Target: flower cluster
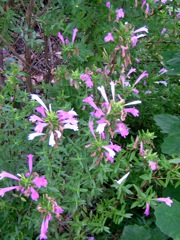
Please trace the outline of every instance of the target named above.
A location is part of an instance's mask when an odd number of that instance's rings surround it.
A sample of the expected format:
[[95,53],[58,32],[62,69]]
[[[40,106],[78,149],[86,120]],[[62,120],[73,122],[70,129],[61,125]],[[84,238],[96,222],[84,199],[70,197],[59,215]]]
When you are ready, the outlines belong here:
[[35,201],[37,201],[39,197],[39,195],[37,191],[34,189],[36,188],[40,189],[42,187],[46,187],[48,183],[45,177],[44,176],[40,177],[39,176],[38,174],[34,172],[34,173],[32,172],[33,160],[33,156],[34,155],[30,154],[26,157],[28,157],[29,173],[28,171],[25,175],[20,175],[20,178],[14,175],[4,171],[0,174],[0,180],[4,178],[10,178],[18,181],[18,185],[16,186],[9,187],[0,189],[0,196],[3,197],[5,193],[10,191],[15,190],[19,191],[26,196],[31,196],[31,199]]
[[129,133],[128,129],[124,122],[128,113],[132,114],[134,117],[139,116],[139,111],[135,108],[127,108],[127,106],[139,104],[142,102],[138,100],[125,104],[125,101],[121,98],[119,94],[118,93],[118,97],[120,101],[116,102],[115,95],[115,83],[111,80],[110,87],[111,85],[112,100],[109,101],[104,86],[100,86],[97,88],[100,92],[105,102],[102,103],[100,108],[96,105],[94,101],[93,96],[89,96],[84,99],[83,102],[88,103],[94,110],[95,111],[91,112],[91,116],[98,118],[97,123],[97,127],[96,132],[98,132],[104,139],[105,133],[105,127],[109,127],[109,132],[111,135],[111,137],[113,137],[115,133],[120,133],[121,136],[125,138]]
[[57,112],[53,112],[51,108],[51,105],[49,103],[49,110],[44,103],[39,97],[39,96],[35,94],[31,94],[31,98],[32,100],[36,100],[41,106],[35,108],[36,111],[41,114],[41,117],[34,115],[30,116],[29,121],[37,123],[36,124],[36,126],[34,130],[35,132],[28,135],[28,140],[32,140],[36,137],[45,135],[45,139],[47,135],[47,134],[43,133],[44,128],[48,126],[49,128],[49,132],[48,132],[50,136],[49,139],[49,145],[53,147],[56,146],[57,148],[57,142],[61,137],[64,129],[70,129],[76,131],[78,130],[78,120],[76,119],[77,113],[73,110],[67,111],[69,112],[62,110],[58,110]]
[[93,126],[93,121],[89,121],[89,127],[92,134],[95,140],[94,143],[92,143],[86,146],[87,147],[93,147],[97,149],[90,155],[93,156],[97,156],[98,154],[98,163],[104,157],[112,163],[114,162],[114,158],[117,152],[121,151],[121,147],[116,144],[113,144],[111,141],[110,144],[106,144],[105,141],[102,141],[101,136],[99,140],[96,137]]

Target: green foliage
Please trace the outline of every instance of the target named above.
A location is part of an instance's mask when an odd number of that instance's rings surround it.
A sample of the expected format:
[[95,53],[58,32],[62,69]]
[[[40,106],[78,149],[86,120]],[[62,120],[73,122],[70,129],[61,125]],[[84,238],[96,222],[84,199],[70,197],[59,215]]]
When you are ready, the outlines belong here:
[[[176,43],[179,39],[179,21],[175,16],[179,8],[178,1],[169,2],[165,4],[151,0],[147,1],[151,10],[148,17],[138,0],[138,6],[134,6],[134,1],[111,1],[111,7],[107,9],[105,1],[70,0],[66,1],[53,0],[49,7],[45,1],[37,1],[34,6],[31,21],[27,24],[28,1],[21,1],[21,8],[9,7],[6,11],[0,6],[0,29],[3,36],[14,48],[18,45],[16,41],[21,39],[24,45],[29,48],[32,57],[28,68],[29,74],[35,78],[34,68],[42,59],[43,67],[38,74],[45,72],[44,78],[50,71],[53,78],[51,82],[45,81],[34,83],[32,93],[38,95],[49,109],[44,118],[35,108],[41,106],[35,101],[30,100],[30,95],[27,91],[27,80],[29,75],[23,71],[23,67],[11,50],[5,55],[3,65],[6,82],[0,93],[0,172],[5,171],[25,179],[27,171],[27,157],[29,153],[34,154],[32,176],[45,176],[48,182],[48,187],[36,188],[39,194],[38,201],[33,201],[27,192],[25,195],[22,191],[10,191],[0,198],[0,239],[39,239],[42,221],[49,212],[52,216],[47,233],[48,239],[88,240],[91,236],[97,239],[110,239],[167,240],[168,236],[178,240],[179,236],[177,222],[179,202],[179,165],[180,119],[178,115],[179,99],[179,51]],[[64,128],[57,115],[58,110],[69,111],[73,110],[77,113],[78,131]],[[103,137],[99,135],[97,130],[99,118],[94,116],[92,105],[82,100],[93,95],[94,104],[103,111],[106,124]],[[50,124],[42,130],[45,135],[28,140],[29,134],[35,132],[34,127],[38,123],[29,118],[35,115],[41,116],[43,122]],[[134,30],[147,25],[149,33],[145,32],[143,37],[139,38],[136,46],[132,48],[132,38]],[[109,159],[104,147],[114,143],[122,150],[114,152],[113,160]],[[0,184],[0,190],[19,184],[18,180],[2,178]],[[173,198],[172,207],[166,206],[165,202],[159,205],[156,199],[163,196]],[[115,129],[119,123],[125,123],[130,135],[124,136]],[[49,135],[58,128],[62,136],[55,135],[55,147],[49,146]],[[55,199],[64,211],[59,216],[51,205]],[[116,21],[116,9],[124,9],[125,17]],[[91,88],[82,77],[82,73],[89,75],[93,83]],[[105,99],[96,87],[104,86],[109,103]],[[145,70],[149,75],[136,84],[136,80]],[[63,44],[57,36],[59,31],[64,39],[69,39],[70,43]],[[115,41],[105,42],[104,38],[111,32]],[[94,122],[94,137],[88,125],[89,120]],[[71,42],[74,28],[79,28],[75,40]],[[167,74],[159,74],[163,64],[168,70]],[[141,99],[141,104],[135,106],[126,104]],[[144,214],[148,203],[150,208],[149,217]],[[132,111],[137,110],[136,117],[130,112],[126,112],[130,107]],[[0,43],[8,52],[8,46],[5,41]],[[115,83],[115,97],[110,84]],[[162,36],[161,31],[165,27],[167,32]],[[168,134],[160,148],[164,134]],[[128,75],[131,67],[137,69]],[[163,85],[160,81],[165,81],[168,86]],[[48,56],[44,60],[45,50]],[[170,155],[168,159],[163,153]],[[36,61],[32,58],[37,55]],[[155,164],[155,169],[150,165]],[[5,1],[1,1],[4,7]],[[162,130],[161,134],[158,127]]]
[[179,64],[180,66],[180,51],[179,51],[173,50],[175,51],[168,51],[160,54],[162,55],[160,56],[162,60],[162,62],[165,67],[168,71],[167,74],[172,75],[180,75]]
[[157,228],[151,229],[147,227],[135,225],[129,225],[125,227],[123,231],[122,236],[120,239],[121,240],[132,240],[130,239],[139,240],[166,240],[168,239],[166,235],[165,235]]
[[180,154],[180,117],[175,116],[166,114],[160,114],[162,115],[158,115],[154,116],[154,120],[155,120],[157,125],[161,128],[163,133],[167,133],[168,135],[168,136],[164,138],[164,141],[161,147],[162,148],[162,152],[167,154],[172,155],[174,154],[179,156]]
[[170,208],[163,204],[161,204],[157,207],[155,209],[156,222],[157,226],[161,229],[161,231],[171,237],[175,240],[176,240],[180,239],[179,225],[180,211],[180,202],[173,200],[173,204]]

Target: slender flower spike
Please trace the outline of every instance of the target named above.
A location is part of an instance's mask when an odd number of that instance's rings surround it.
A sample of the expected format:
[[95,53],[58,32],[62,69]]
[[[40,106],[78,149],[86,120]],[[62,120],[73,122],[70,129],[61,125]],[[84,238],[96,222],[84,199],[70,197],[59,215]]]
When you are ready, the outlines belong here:
[[110,32],[105,36],[104,40],[105,42],[114,41],[114,39],[111,33]]
[[158,201],[159,202],[163,202],[167,205],[171,207],[171,206],[173,202],[170,197],[165,197],[167,198],[158,198],[152,199]]
[[128,173],[124,175],[121,179],[117,180],[113,180],[117,182],[118,185],[119,183],[119,185],[123,183],[127,178],[129,176],[130,172],[128,172]]

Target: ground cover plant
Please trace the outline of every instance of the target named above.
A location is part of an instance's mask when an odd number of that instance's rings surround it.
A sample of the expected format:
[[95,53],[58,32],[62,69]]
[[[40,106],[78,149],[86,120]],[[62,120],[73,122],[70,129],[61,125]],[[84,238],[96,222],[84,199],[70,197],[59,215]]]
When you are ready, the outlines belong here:
[[1,0],[0,11],[1,16],[0,21],[0,134],[0,235],[1,239],[37,240],[52,239],[92,240],[111,239],[126,240],[130,239],[147,240],[180,239],[179,225],[180,213],[180,175],[179,171],[180,155],[180,116],[179,112],[180,102],[179,68],[180,56],[179,52],[180,34],[180,0],[109,1],[95,0],[58,1],[9,1]]

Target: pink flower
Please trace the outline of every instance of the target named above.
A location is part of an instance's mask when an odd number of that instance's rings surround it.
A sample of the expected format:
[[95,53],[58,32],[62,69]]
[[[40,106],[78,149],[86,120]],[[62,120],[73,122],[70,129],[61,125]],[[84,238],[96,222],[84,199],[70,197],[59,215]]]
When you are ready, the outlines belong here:
[[135,61],[138,63],[141,61],[137,58],[135,58]]
[[46,117],[46,115],[45,110],[43,106],[39,106],[41,107],[36,107],[35,110],[41,114],[45,119]]
[[21,188],[18,186],[12,186],[14,187],[1,188],[0,191],[0,196],[3,197],[4,197],[4,195],[5,193],[16,189],[17,191]]
[[171,207],[171,206],[173,202],[170,197],[166,197],[168,198],[155,198],[154,200],[161,202],[165,202],[165,204]]
[[114,39],[111,33],[110,32],[105,36],[104,40],[105,42],[114,41]]
[[149,215],[150,211],[150,204],[148,203],[146,203],[146,208],[144,213],[147,217]]
[[87,82],[85,82],[87,86],[87,87],[92,88],[93,87],[93,83],[90,76],[87,74],[81,74],[80,77],[80,79],[84,81],[84,80]]
[[119,132],[120,133],[122,137],[126,138],[126,137],[129,133],[129,132],[125,124],[123,123],[118,123],[116,124],[117,128],[115,131],[115,132]]
[[146,10],[145,11],[146,17],[148,17],[149,11],[149,5],[150,4],[146,3]]
[[135,47],[137,43],[138,39],[136,36],[132,36],[131,39],[132,43],[132,47]]
[[47,214],[49,215],[44,219],[43,219],[41,227],[40,240],[46,240],[47,239],[47,235],[46,235],[48,231],[49,220],[50,222],[52,219],[52,218],[51,214]]
[[138,117],[139,115],[139,110],[138,110],[135,108],[124,108],[125,112],[127,113],[131,113],[133,116]]
[[76,28],[74,29],[73,30],[72,43],[73,43],[76,37],[76,35],[78,31],[78,29]]
[[41,177],[37,177],[32,180],[32,183],[36,185],[37,188],[46,187],[48,183],[45,177],[43,176]]
[[54,201],[53,206],[55,212],[58,217],[64,210],[60,207],[58,205],[56,201]]
[[64,129],[70,129],[76,131],[78,130],[78,120],[76,118],[77,114],[73,109],[69,111],[68,112],[63,110],[61,110],[57,111],[59,120],[61,124],[65,124],[63,126]]
[[65,44],[64,38],[60,32],[58,32],[58,36],[62,43]]
[[110,9],[111,3],[110,2],[106,2],[106,7]]
[[141,7],[143,8],[146,4],[146,0],[143,0]]
[[93,125],[93,121],[89,121],[89,127],[92,134],[95,139],[96,137],[94,131]]
[[87,97],[82,101],[88,103],[91,107],[95,109],[97,111],[93,112],[93,114],[92,115],[97,117],[98,118],[99,118],[104,115],[104,114],[101,109],[97,107],[97,106],[94,102],[94,100],[92,96],[89,96]]
[[164,35],[166,31],[166,28],[163,28],[161,32],[161,35]]
[[31,194],[31,196],[32,200],[37,201],[39,197],[39,195],[37,191],[31,186],[30,188]]
[[142,27],[138,29],[133,32],[131,37],[132,45],[134,48],[136,46],[138,39],[146,36],[146,34],[142,34],[142,33],[138,35],[135,35],[135,34],[140,32],[144,32],[148,33],[148,28],[145,26]]
[[167,72],[168,70],[167,69],[163,67],[159,72],[160,73],[159,76]]
[[176,16],[176,18],[180,19],[180,11]]
[[140,143],[140,149],[139,154],[142,155],[144,154],[144,145],[142,141]]
[[144,26],[134,31],[133,34],[140,33],[138,32],[143,32],[143,31],[147,33],[148,33],[148,29],[147,26]]
[[124,18],[124,12],[122,8],[121,8],[117,10],[116,11],[116,20],[117,22],[120,18]]
[[149,161],[149,165],[152,171],[156,170],[158,168],[158,164],[152,161]]
[[131,68],[128,72],[126,76],[127,77],[129,77],[130,74],[134,72],[136,72],[136,68],[132,68],[131,66]]
[[0,180],[2,180],[4,178],[10,178],[16,180],[18,180],[19,182],[20,179],[14,175],[4,171],[0,174]]
[[145,70],[138,78],[135,82],[134,85],[138,84],[141,79],[145,77],[148,77],[149,75]]

